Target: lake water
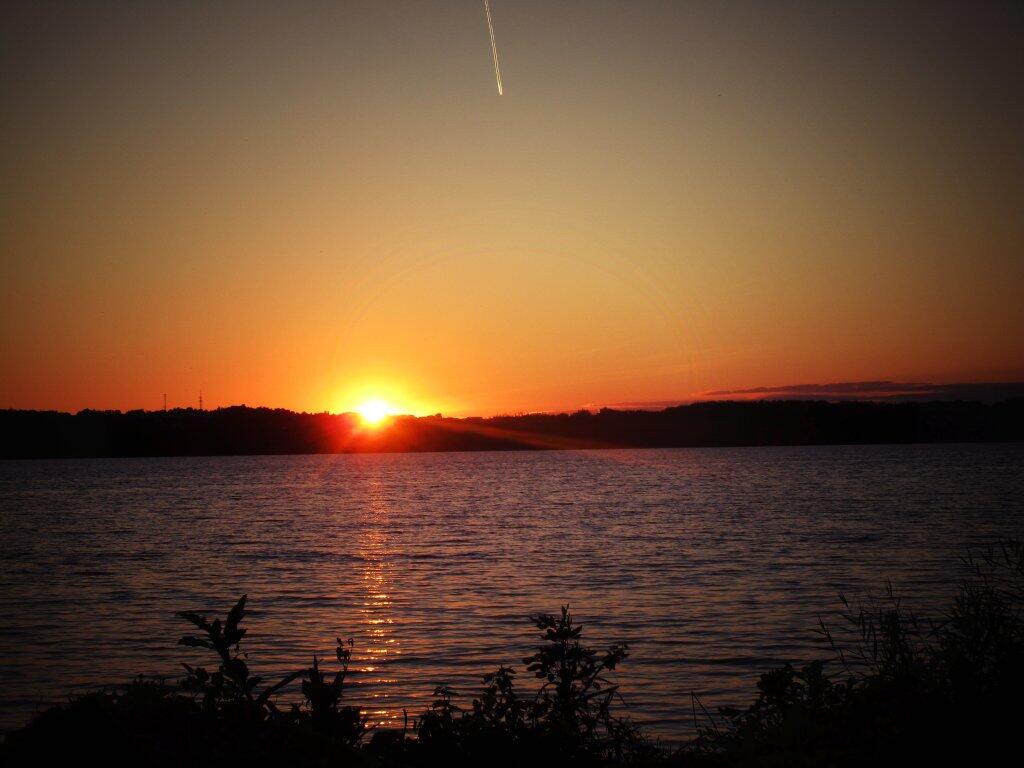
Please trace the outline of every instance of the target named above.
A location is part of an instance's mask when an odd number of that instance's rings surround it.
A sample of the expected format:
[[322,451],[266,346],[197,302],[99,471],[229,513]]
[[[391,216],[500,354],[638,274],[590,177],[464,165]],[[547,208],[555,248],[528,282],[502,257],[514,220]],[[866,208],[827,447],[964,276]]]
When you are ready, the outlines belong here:
[[368,707],[375,721],[401,724],[403,706],[418,713],[441,683],[472,694],[482,674],[504,662],[519,667],[521,684],[533,686],[520,663],[536,640],[526,615],[570,605],[593,644],[629,641],[632,652],[620,675],[628,712],[663,738],[683,738],[691,732],[691,690],[709,706],[750,701],[759,672],[773,665],[825,656],[814,631],[818,615],[834,617],[839,593],[881,592],[887,579],[923,614],[935,613],[949,600],[962,573],[957,556],[1007,535],[1024,535],[1024,445],[954,445],[135,459],[0,462],[0,730],[18,726],[43,703],[142,674],[178,675],[181,661],[196,662],[202,655],[174,644],[187,627],[174,612],[194,609],[221,616],[241,593],[249,593],[249,664],[267,679],[307,664],[315,651],[333,661],[334,637],[355,638],[355,683],[349,698]]

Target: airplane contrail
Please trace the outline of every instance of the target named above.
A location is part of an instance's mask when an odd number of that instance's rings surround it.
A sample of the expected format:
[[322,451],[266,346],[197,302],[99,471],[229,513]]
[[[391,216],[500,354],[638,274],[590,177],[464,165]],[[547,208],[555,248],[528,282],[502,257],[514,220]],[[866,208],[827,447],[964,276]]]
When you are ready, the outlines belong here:
[[489,4],[488,0],[484,0],[485,11],[489,31],[497,85],[498,94],[503,96],[503,88],[495,37]]

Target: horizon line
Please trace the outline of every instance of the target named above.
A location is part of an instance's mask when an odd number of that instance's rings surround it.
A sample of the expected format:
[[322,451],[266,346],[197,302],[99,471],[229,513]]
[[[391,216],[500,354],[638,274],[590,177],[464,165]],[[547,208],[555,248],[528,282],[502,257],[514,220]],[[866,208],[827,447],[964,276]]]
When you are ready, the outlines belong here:
[[[1024,380],[938,384],[925,382],[899,382],[887,380],[866,380],[862,381],[711,390],[676,399],[622,401],[585,404],[573,407],[512,411],[496,411],[486,415],[461,412],[445,416],[441,411],[427,413],[389,413],[390,418],[426,418],[481,419],[568,415],[585,411],[592,413],[605,409],[623,411],[662,411],[672,408],[703,403],[730,402],[766,402],[793,401],[898,403],[903,402],[946,402],[965,401],[991,404],[1024,396]],[[333,411],[327,408],[319,411],[267,405],[251,405],[241,402],[207,408],[186,405],[155,409],[137,408],[97,408],[87,406],[73,411],[56,408],[39,408],[6,406],[0,410],[78,415],[85,412],[108,413],[156,413],[176,411],[212,412],[237,408],[261,409],[311,415],[359,416],[356,410]]]

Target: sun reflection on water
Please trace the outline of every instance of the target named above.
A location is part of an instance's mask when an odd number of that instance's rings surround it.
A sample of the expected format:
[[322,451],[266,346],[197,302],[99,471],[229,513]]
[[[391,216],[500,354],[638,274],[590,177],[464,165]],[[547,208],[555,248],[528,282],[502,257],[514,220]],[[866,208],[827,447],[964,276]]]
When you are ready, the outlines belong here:
[[388,687],[398,682],[385,674],[389,662],[393,662],[402,652],[398,638],[394,632],[392,559],[393,550],[390,546],[388,526],[390,511],[379,479],[372,479],[368,489],[367,524],[361,537],[358,552],[364,564],[362,571],[363,595],[359,610],[363,635],[355,668],[366,691],[361,698],[370,700],[365,710],[371,725],[394,727],[400,725],[401,719],[396,711],[388,706],[390,697]]

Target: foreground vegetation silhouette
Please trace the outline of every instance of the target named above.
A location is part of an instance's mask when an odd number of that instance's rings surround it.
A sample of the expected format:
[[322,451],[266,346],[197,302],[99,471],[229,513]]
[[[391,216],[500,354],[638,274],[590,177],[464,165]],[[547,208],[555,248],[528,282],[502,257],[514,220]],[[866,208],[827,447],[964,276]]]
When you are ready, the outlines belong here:
[[[856,607],[844,600],[844,624],[819,629],[832,657],[795,668],[789,664],[761,675],[757,699],[745,708],[724,708],[714,715],[692,699],[697,738],[679,747],[653,742],[621,713],[623,703],[612,675],[629,654],[624,644],[598,652],[581,643],[582,631],[565,606],[560,614],[531,617],[542,642],[524,662],[540,687],[521,695],[514,668],[503,666],[483,677],[483,689],[467,708],[459,707],[454,691],[440,686],[431,705],[401,731],[369,729],[363,710],[344,699],[352,642],[338,639],[335,672],[324,671],[319,659],[269,685],[251,673],[243,647],[246,598],[242,597],[222,622],[191,613],[179,614],[198,631],[180,639],[182,645],[210,650],[217,668],[191,667],[177,686],[139,679],[120,690],[89,693],[38,714],[25,728],[9,735],[0,756],[9,765],[48,765],[73,754],[76,761],[102,760],[103,764],[233,766],[266,765],[324,766],[543,765],[829,766],[981,764],[1016,750],[1024,703],[1024,541],[1012,540],[967,561],[972,570],[941,622],[919,622],[891,592]],[[277,698],[295,680],[301,680],[301,699],[285,706]]]

